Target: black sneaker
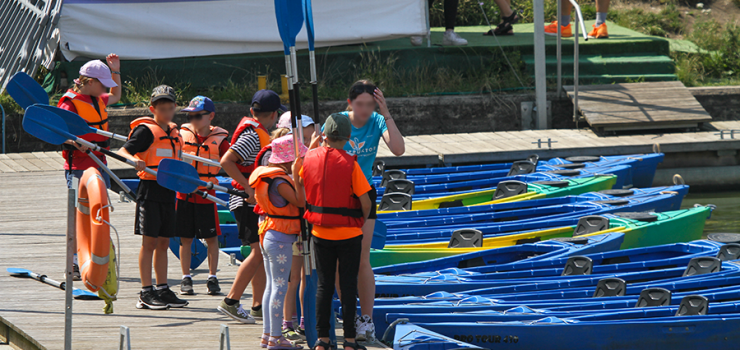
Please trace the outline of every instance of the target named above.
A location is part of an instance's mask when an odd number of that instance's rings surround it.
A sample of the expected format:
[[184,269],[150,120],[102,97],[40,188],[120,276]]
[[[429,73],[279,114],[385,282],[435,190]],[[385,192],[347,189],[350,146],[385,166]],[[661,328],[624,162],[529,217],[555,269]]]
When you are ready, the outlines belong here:
[[188,277],[182,279],[180,289],[180,294],[183,295],[192,295],[194,294],[192,278]]
[[157,294],[160,300],[168,305],[168,306],[176,308],[180,308],[188,305],[188,301],[180,299],[176,296],[174,292],[172,292],[170,288],[163,288],[165,289],[160,289],[156,291]]
[[162,310],[170,308],[168,304],[161,300],[157,292],[153,290],[145,292],[144,291],[140,292],[139,300],[137,301],[136,308],[139,309],[147,309]]
[[221,291],[221,289],[219,285],[218,280],[216,277],[209,277],[207,281],[207,294],[210,295],[219,295]]
[[73,281],[81,281],[81,276],[80,269],[78,264],[73,264]]

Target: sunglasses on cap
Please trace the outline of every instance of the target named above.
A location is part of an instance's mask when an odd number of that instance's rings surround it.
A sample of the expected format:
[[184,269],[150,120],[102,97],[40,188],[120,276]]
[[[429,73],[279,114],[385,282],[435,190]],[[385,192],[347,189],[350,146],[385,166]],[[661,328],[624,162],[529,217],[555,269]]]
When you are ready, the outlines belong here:
[[206,115],[210,115],[210,112],[201,112],[203,113],[192,114],[190,113],[189,112],[187,116],[189,120],[194,120],[192,119],[198,120],[202,119],[202,117]]

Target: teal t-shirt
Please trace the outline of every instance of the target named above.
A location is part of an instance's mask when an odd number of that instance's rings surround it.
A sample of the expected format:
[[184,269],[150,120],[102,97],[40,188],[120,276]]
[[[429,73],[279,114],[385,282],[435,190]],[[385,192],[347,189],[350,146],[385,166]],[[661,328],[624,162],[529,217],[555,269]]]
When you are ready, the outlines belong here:
[[[351,155],[356,155],[358,163],[369,183],[372,184],[372,167],[377,154],[379,142],[387,129],[384,116],[374,111],[365,125],[360,128],[356,128],[353,124],[350,139],[343,149]],[[349,116],[349,112],[345,111],[340,113]]]

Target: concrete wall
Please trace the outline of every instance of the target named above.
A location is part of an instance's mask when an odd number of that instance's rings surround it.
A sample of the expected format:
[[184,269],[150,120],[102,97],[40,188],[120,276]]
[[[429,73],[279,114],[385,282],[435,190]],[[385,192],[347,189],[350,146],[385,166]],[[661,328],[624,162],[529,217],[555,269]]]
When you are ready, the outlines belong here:
[[[388,98],[388,105],[403,135],[482,132],[522,130],[521,102],[534,101],[534,96],[529,94],[490,94],[486,95],[452,95],[405,98]],[[740,87],[712,87],[710,88],[692,88],[691,91],[715,120],[740,120]],[[37,139],[22,130],[22,115],[8,115],[6,123],[6,145],[9,152],[57,151],[58,146],[51,145]],[[572,118],[573,105],[568,98],[558,100],[555,94],[549,94],[547,98],[551,101],[552,117],[550,127],[560,129],[575,128]],[[109,110],[111,131],[124,134],[129,132],[129,122],[138,117],[150,114],[148,108],[122,108]],[[234,131],[236,125],[242,116],[249,113],[249,106],[242,104],[217,104],[217,115],[215,124]],[[330,113],[342,111],[346,109],[346,101],[328,101],[320,103],[321,119],[325,119]],[[305,114],[313,115],[312,104],[305,104],[301,107]],[[186,122],[184,115],[178,115],[175,121],[179,124]]]

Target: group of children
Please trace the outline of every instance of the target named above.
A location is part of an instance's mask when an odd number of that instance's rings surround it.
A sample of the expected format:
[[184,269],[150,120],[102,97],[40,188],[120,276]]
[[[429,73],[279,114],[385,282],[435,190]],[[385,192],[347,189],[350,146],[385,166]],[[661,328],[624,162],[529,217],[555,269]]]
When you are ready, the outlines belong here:
[[[220,162],[220,168],[203,162],[192,162],[202,180],[216,183],[221,168],[231,177],[233,187],[247,193],[248,197],[230,196],[229,207],[235,218],[242,243],[251,247],[251,252],[241,265],[229,292],[218,307],[219,311],[243,323],[255,323],[255,318],[263,317],[264,329],[261,346],[270,349],[301,349],[287,338],[296,339],[304,323],[295,326],[296,294],[302,275],[303,260],[299,237],[303,226],[308,225],[312,234],[311,243],[318,275],[316,328],[320,339],[314,349],[329,349],[330,317],[335,317],[331,306],[337,277],[343,310],[345,349],[362,349],[356,340],[375,336],[371,318],[374,295],[374,278],[368,261],[375,216],[376,193],[371,181],[371,168],[381,137],[398,156],[404,152],[403,140],[391,117],[381,91],[368,81],[359,81],[349,90],[349,111],[330,115],[321,131],[308,116],[302,116],[304,144],[299,145],[297,158],[290,116],[275,92],[266,89],[256,92],[251,103],[250,116],[242,118],[229,142],[227,130],[212,125],[216,108],[209,98],[197,95],[184,110],[189,122],[178,126],[172,121],[177,111],[175,90],[165,85],[157,86],[152,92],[149,109],[154,117],[141,117],[132,122],[128,140],[117,153],[134,162],[140,182],[136,196],[135,233],[142,236],[139,265],[142,287],[136,307],[143,309],[162,309],[187,306],[187,302],[169,288],[167,277],[167,251],[171,237],[180,237],[180,258],[183,275],[179,295],[195,294],[189,266],[192,239],[204,239],[208,247],[209,274],[205,291],[211,295],[221,294],[217,278],[219,221],[216,204],[194,194],[176,193],[160,185],[146,168],[155,170],[162,159],[180,159],[183,152]],[[114,54],[107,59],[113,71],[102,61],[92,61],[83,66],[75,86],[60,102],[60,106],[72,106],[92,126],[107,130],[106,106],[120,100],[120,64]],[[65,166],[67,177],[79,177],[83,169],[96,164],[81,164],[79,160]],[[250,281],[253,289],[252,307],[249,313],[242,308],[240,299]],[[107,140],[97,140],[95,133],[82,136],[109,146]],[[356,314],[357,295],[361,299],[362,317]],[[73,160],[87,155],[74,153]],[[71,142],[69,147],[86,150]],[[105,87],[111,88],[111,94],[105,94]],[[152,267],[156,284],[152,284]],[[268,130],[277,125],[271,135]]]

